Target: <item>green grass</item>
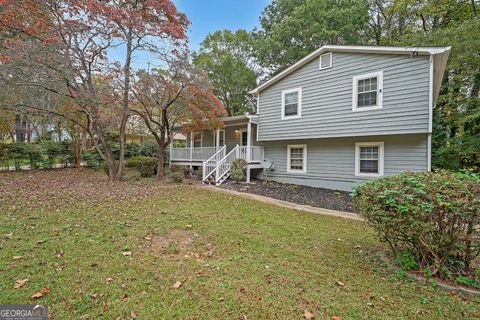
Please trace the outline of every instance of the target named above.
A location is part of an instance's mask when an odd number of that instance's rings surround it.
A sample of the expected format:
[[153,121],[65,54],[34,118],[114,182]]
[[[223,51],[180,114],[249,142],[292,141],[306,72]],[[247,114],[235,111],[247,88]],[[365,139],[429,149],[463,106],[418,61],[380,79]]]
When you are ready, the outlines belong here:
[[[305,309],[315,314],[315,319],[331,319],[334,315],[344,319],[460,319],[477,318],[480,310],[478,298],[467,298],[416,284],[396,274],[376,259],[375,251],[380,248],[370,228],[360,222],[285,209],[210,191],[190,185],[159,184],[152,180],[131,180],[116,186],[109,185],[101,174],[85,170],[64,169],[55,171],[8,173],[0,173],[0,303],[48,303],[52,318],[128,319],[132,311],[141,319],[238,319],[245,314],[250,319],[301,319]],[[44,287],[50,288],[51,292],[35,302],[29,297]],[[22,288],[13,289],[14,280],[29,278]],[[172,287],[177,280],[183,283],[178,290]],[[13,260],[12,256],[24,256],[19,260]],[[46,242],[37,245],[38,239]],[[130,256],[121,253],[131,252]]]

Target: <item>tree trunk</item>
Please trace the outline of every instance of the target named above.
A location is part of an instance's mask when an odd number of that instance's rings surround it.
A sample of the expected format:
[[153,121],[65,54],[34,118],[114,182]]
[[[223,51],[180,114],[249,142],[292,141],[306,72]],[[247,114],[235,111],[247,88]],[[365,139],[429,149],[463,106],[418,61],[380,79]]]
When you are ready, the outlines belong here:
[[158,150],[158,155],[157,174],[157,180],[161,181],[164,177],[164,156],[165,146],[164,144],[160,144]]
[[26,123],[24,118],[21,113],[17,112],[15,114],[15,132],[16,142],[25,142],[26,134]]
[[124,69],[124,77],[123,100],[123,115],[120,128],[119,155],[118,170],[118,174],[120,177],[123,176],[124,164],[125,160],[124,156],[125,152],[126,136],[126,128],[130,110],[129,107],[130,80],[131,72],[130,68],[131,64],[132,54],[132,33],[130,29],[126,36],[126,57]]

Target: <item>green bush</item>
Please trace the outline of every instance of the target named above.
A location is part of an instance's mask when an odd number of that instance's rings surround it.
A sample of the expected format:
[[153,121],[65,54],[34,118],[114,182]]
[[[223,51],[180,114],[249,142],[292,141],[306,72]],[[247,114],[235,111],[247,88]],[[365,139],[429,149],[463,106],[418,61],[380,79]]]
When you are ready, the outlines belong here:
[[87,167],[96,169],[97,168],[101,165],[103,159],[102,158],[96,149],[92,149],[94,150],[87,151],[82,153],[82,159]]
[[184,174],[185,173],[179,172],[171,172],[169,176],[170,181],[174,183],[181,183],[183,182]]
[[378,233],[381,240],[388,243],[397,260],[417,270],[429,270],[429,274],[454,280],[459,276],[473,275],[472,262],[480,253],[480,185],[478,176],[465,173],[453,173],[445,171],[440,171],[435,173],[405,173],[395,176],[385,177],[362,184],[356,187],[353,194],[354,205],[358,213],[368,221]]
[[247,164],[247,163],[244,159],[238,158],[232,162],[231,167],[231,176],[237,183],[240,181],[245,179],[245,171],[244,171]]
[[135,169],[139,172],[142,177],[150,177],[156,174],[157,171],[158,159],[151,157],[140,156],[136,156],[136,157],[129,158],[126,162],[126,167]]

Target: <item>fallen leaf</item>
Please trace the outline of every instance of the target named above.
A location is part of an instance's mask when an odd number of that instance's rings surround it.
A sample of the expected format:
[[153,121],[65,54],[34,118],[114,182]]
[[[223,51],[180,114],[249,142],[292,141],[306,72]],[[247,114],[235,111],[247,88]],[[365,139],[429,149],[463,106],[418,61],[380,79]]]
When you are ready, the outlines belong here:
[[16,289],[21,287],[29,280],[27,279],[18,279],[20,280],[16,280],[13,286],[14,289]]
[[130,315],[132,320],[137,318],[137,316],[135,312],[133,311],[132,310]]
[[314,314],[309,311],[305,309],[304,312],[303,316],[304,316],[305,319],[310,320],[314,318]]
[[333,320],[341,320],[341,318],[337,316],[333,316],[332,319]]
[[187,227],[185,228],[189,229],[193,228],[193,225],[189,224],[185,226]]
[[42,244],[46,241],[44,240],[39,240],[35,242],[37,243],[35,244]]
[[13,256],[13,260],[18,260],[23,258],[23,256]]
[[97,293],[93,293],[89,295],[91,296],[90,297],[95,299],[96,298],[98,294]]
[[51,290],[47,287],[43,288],[42,287],[41,293],[44,295],[48,294],[48,292],[49,294]]
[[182,282],[178,281],[173,284],[173,288],[177,289],[178,288],[182,285]]
[[42,292],[38,292],[34,293],[31,297],[31,298],[36,299],[41,298],[43,296]]
[[5,238],[9,239],[13,237],[13,233],[9,233],[5,235]]
[[114,280],[112,278],[108,278],[107,277],[106,282],[109,283]]
[[346,285],[344,283],[340,281],[336,281],[337,285],[344,287]]
[[122,252],[122,255],[125,256],[131,256],[132,252],[128,251],[126,252]]

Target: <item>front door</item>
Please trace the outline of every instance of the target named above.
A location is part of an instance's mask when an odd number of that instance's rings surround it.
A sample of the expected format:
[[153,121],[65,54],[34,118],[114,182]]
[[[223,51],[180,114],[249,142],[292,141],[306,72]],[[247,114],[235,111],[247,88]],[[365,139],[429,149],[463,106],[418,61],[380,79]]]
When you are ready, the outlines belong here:
[[247,146],[248,140],[248,132],[246,131],[241,131],[240,142],[240,146]]

